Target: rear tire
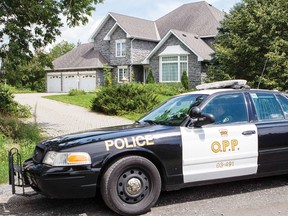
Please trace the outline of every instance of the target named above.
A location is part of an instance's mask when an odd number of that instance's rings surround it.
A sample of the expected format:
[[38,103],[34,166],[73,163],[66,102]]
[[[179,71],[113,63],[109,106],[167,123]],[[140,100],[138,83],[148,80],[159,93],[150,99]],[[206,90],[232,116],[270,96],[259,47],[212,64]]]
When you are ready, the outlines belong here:
[[152,162],[147,159],[143,157],[137,156],[129,156],[118,160],[108,168],[103,177],[101,181],[101,194],[104,201],[109,208],[117,213],[121,215],[137,215],[145,213],[149,211],[150,209],[157,201],[161,191],[161,178],[159,173],[156,167]]

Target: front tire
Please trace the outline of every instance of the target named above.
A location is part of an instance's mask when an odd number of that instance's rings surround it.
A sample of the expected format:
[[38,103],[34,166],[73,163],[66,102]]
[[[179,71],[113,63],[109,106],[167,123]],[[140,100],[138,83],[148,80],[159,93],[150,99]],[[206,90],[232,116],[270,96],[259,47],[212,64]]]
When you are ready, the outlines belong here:
[[156,167],[152,162],[147,159],[143,157],[137,156],[129,156],[118,160],[108,168],[103,177],[101,181],[101,194],[103,199],[108,207],[114,211],[121,215],[137,215],[145,213],[149,211],[152,206],[156,203],[160,194],[161,188],[161,178],[159,173]]

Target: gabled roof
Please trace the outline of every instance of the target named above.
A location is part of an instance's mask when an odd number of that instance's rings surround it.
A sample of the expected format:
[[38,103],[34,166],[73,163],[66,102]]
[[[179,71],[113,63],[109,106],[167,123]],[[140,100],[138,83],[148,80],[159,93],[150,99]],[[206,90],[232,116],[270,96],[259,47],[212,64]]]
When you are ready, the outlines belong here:
[[208,61],[212,59],[211,54],[213,54],[214,50],[209,46],[197,35],[191,33],[175,30],[170,30],[164,37],[150,53],[143,62],[145,64],[149,63],[149,60],[169,38],[173,35],[178,38],[179,42],[180,41],[198,57],[198,61]]
[[196,34],[200,36],[215,36],[218,32],[217,28],[219,27],[221,21],[224,17],[224,12],[221,11],[204,1],[200,1],[202,2],[189,3],[181,6],[155,21],[161,38],[165,35],[172,29],[176,29],[181,31],[188,32]]
[[125,32],[128,38],[135,38],[148,40],[155,41],[159,41],[172,29],[193,33],[198,35],[201,37],[208,37],[206,36],[214,37],[218,32],[217,28],[220,26],[220,22],[224,17],[224,12],[221,11],[204,1],[198,2],[185,4],[177,8],[171,12],[162,17],[155,21],[152,21],[111,12],[103,19],[101,23],[92,35],[90,39],[93,40],[97,34],[98,34],[109,18],[113,18],[116,23],[106,36],[105,38],[109,40],[110,36],[118,26]]
[[160,39],[155,22],[153,21],[143,19],[124,15],[110,12],[104,19],[93,34],[91,38],[92,39],[96,38],[95,37],[99,32],[103,26],[108,20],[111,16],[115,21],[115,24],[111,30],[108,33],[105,38],[109,40],[110,35],[111,35],[118,26],[125,32],[128,38],[135,38],[153,41],[159,41]]
[[[108,62],[98,51],[94,50],[94,44],[92,43],[85,43],[87,44],[82,44],[60,57],[56,59],[52,62],[54,66],[53,72],[54,71],[61,70],[82,69],[99,68],[103,68],[103,64],[108,64]],[[53,69],[49,69],[47,70],[51,70]]]

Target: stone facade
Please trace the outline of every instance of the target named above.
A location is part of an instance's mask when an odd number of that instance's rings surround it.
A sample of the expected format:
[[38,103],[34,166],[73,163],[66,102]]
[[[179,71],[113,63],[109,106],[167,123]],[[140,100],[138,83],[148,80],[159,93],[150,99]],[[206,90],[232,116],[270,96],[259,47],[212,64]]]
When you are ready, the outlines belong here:
[[180,45],[182,49],[189,53],[188,58],[188,69],[187,73],[189,78],[190,83],[190,87],[194,87],[199,84],[201,83],[201,75],[202,67],[201,62],[198,61],[197,56],[193,53],[183,44],[173,35],[171,35],[171,36],[158,50],[150,59],[149,63],[152,70],[153,75],[156,82],[159,82],[160,76],[159,69],[160,71],[160,59],[159,54],[164,51],[164,50],[167,46]]
[[110,41],[104,40],[104,39],[107,34],[111,29],[115,23],[116,23],[114,19],[110,17],[108,20],[97,35],[96,36],[94,40],[95,41],[94,44],[95,50],[99,51],[108,62],[110,61],[110,48],[109,50],[110,45]]
[[147,41],[135,39],[136,40],[132,40],[132,48],[131,50],[132,64],[142,64],[142,62],[156,46],[158,42]]
[[[106,59],[109,63],[109,65],[113,67],[112,72],[114,78],[117,83],[118,81],[118,66],[126,66],[128,73],[128,80],[132,80],[132,74],[133,72],[134,81],[138,82],[142,82],[144,81],[143,77],[144,69],[142,62],[157,45],[159,43],[155,41],[148,41],[139,39],[127,38],[127,34],[123,29],[118,26],[112,33],[110,36],[110,40],[104,40],[105,37],[112,28],[116,22],[113,18],[110,17],[103,26],[95,38],[95,49],[99,51]],[[160,66],[160,60],[159,55],[167,46],[180,45],[183,49],[189,53],[188,58],[188,71],[187,71],[190,83],[190,87],[194,87],[199,84],[203,82],[207,71],[207,63],[205,63],[198,61],[198,57],[177,38],[172,34],[150,59],[149,66],[151,68],[156,82],[159,82],[160,78],[159,70]],[[125,40],[126,47],[126,51],[125,56],[121,57],[116,57],[116,40]],[[204,40],[211,48],[215,38],[205,38]],[[103,71],[102,74],[102,79],[103,77]]]

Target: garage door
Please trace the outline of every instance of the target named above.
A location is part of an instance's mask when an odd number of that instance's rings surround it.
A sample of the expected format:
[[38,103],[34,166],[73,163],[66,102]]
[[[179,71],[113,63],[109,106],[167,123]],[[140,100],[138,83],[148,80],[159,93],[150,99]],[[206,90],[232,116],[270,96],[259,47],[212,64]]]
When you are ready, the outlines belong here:
[[72,89],[77,89],[79,88],[78,83],[79,83],[79,79],[78,72],[64,72],[66,73],[62,73],[63,79],[63,92],[68,92]]
[[72,72],[52,73],[48,73],[47,76],[47,92],[68,92],[72,89],[81,89],[87,91],[92,91],[96,89],[96,71],[83,71],[81,72]]
[[79,88],[86,91],[92,91],[96,89],[96,73],[95,71],[93,72],[79,72],[79,78],[80,76],[79,83]]
[[47,92],[61,92],[61,73],[50,73],[52,74],[47,74]]

